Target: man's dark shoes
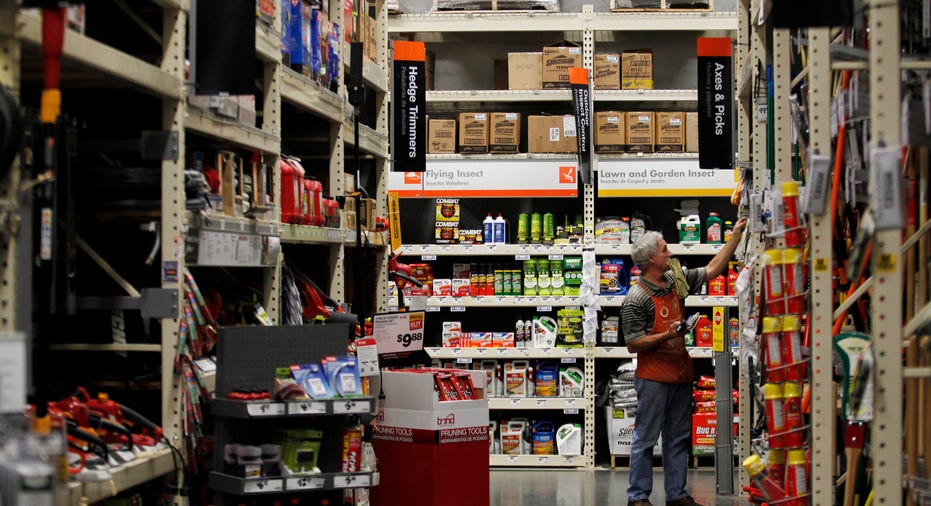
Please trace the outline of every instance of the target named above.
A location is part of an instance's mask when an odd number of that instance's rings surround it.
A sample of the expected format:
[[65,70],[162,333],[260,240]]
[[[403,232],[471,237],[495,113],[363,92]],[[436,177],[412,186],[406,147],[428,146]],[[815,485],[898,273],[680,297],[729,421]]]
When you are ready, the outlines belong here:
[[685,496],[685,497],[671,501],[667,501],[666,504],[668,506],[703,506],[694,501],[690,496]]
[[644,499],[640,500],[632,501],[628,500],[628,506],[652,506],[652,505],[648,499]]

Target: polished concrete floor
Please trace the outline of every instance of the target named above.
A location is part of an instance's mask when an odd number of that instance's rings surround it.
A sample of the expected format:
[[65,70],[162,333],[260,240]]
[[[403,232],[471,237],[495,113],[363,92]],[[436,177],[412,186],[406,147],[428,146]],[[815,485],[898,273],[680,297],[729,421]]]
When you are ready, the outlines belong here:
[[[589,506],[616,505],[627,506],[626,489],[628,485],[628,474],[626,470],[597,469],[592,471],[566,470],[529,470],[493,469],[490,475],[491,505],[509,506],[520,505],[547,506]],[[713,505],[727,506],[752,503],[737,496],[717,495],[715,472],[713,467],[689,470],[688,482],[690,493],[696,502],[706,506]],[[665,505],[661,470],[656,469],[651,503],[657,506]],[[740,489],[735,477],[735,490]]]

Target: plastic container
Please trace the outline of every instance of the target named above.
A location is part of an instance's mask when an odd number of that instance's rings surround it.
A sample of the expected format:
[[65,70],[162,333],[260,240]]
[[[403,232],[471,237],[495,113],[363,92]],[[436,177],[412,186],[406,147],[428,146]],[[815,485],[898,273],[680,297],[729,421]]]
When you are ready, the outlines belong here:
[[807,378],[807,364],[802,354],[801,322],[797,316],[787,315],[782,318],[782,331],[783,355],[786,366],[784,376],[786,381],[805,381]]
[[635,211],[630,221],[630,243],[633,244],[648,230],[652,229],[652,221],[649,216]]
[[694,330],[695,338],[695,347],[713,347],[713,323],[706,315],[702,315],[699,320]]
[[708,295],[713,296],[726,296],[727,278],[722,274],[708,281]]
[[718,213],[710,212],[706,222],[706,244],[722,244],[723,240],[723,223]]
[[281,181],[281,220],[285,223],[298,223],[302,220],[301,211],[301,204],[303,192],[302,184],[303,174],[303,170],[298,170],[297,166],[288,159],[282,158],[280,163]]
[[582,431],[579,424],[565,424],[557,430],[556,434],[557,450],[559,455],[566,456],[576,456],[581,455],[582,439]]
[[734,226],[732,221],[726,220],[723,227],[723,240],[725,243],[729,241],[733,233],[733,228]]
[[765,403],[767,430],[769,434],[769,448],[782,449],[786,448],[784,438],[784,434],[786,427],[782,384],[774,383],[767,383],[763,387]]
[[809,504],[808,501],[809,490],[808,486],[807,463],[804,450],[800,449],[794,449],[787,452],[786,480],[785,487],[787,497],[793,498],[790,501],[783,503],[792,506],[805,506]]
[[532,259],[524,260],[523,267],[523,295],[528,296],[537,296],[538,290],[537,261]]
[[310,200],[309,205],[309,215],[308,217],[310,225],[319,227],[325,225],[325,212],[323,206],[323,190],[322,183],[315,178],[305,179],[305,186],[308,187]]
[[556,233],[555,230],[555,219],[553,213],[548,212],[543,215],[543,235],[542,239],[544,243],[548,244],[552,244],[555,238]]
[[525,244],[529,242],[530,236],[530,217],[528,213],[520,213],[518,217],[517,242],[521,244]]
[[753,484],[759,489],[765,501],[769,502],[773,502],[785,499],[786,495],[784,489],[768,476],[763,462],[758,455],[752,455],[743,460],[743,466],[747,471]]
[[565,294],[565,281],[563,267],[563,260],[550,260],[549,265],[550,277],[551,295],[556,296],[561,296]]
[[739,347],[740,343],[740,325],[739,318],[735,317],[731,317],[728,321],[728,337],[731,347],[735,349]]
[[796,382],[787,382],[783,384],[783,403],[785,415],[786,431],[783,438],[785,444],[787,448],[798,448],[804,445],[805,437],[803,426],[803,416],[801,404],[802,390],[801,384]]
[[727,285],[726,294],[730,296],[736,296],[736,284],[739,274],[736,268],[737,262],[729,262],[729,265],[727,277]]
[[237,463],[239,472],[239,476],[246,478],[254,478],[262,476],[262,452],[261,448],[255,446],[241,445],[236,450]]
[[785,380],[785,373],[782,342],[782,317],[763,317],[763,332],[762,337],[766,352],[767,377],[769,382],[780,383]]
[[494,243],[494,219],[489,212],[486,217],[483,221],[483,241],[486,243]]
[[541,213],[532,213],[530,219],[530,242],[533,243],[538,244],[542,241],[543,233],[543,219]]
[[535,397],[556,397],[558,393],[559,372],[558,368],[555,364],[547,362],[537,362],[535,373]]
[[629,274],[630,286],[632,286],[638,282],[642,273],[641,269],[638,266],[634,265],[630,268]]
[[804,257],[801,249],[785,249],[783,253],[784,289],[784,294],[786,298],[786,312],[790,314],[798,314],[806,312],[806,298],[804,272]]
[[783,250],[779,249],[772,249],[764,251],[764,280],[766,300],[766,313],[769,315],[782,315],[786,314],[786,306],[783,277]]
[[493,228],[493,233],[494,243],[498,244],[502,244],[506,242],[506,222],[501,213],[499,213],[497,217],[494,221]]
[[767,464],[767,474],[770,479],[782,488],[785,488],[786,462],[786,451],[781,449],[771,449],[767,454],[766,462]]
[[679,239],[679,244],[700,244],[702,235],[701,232],[701,223],[698,215],[689,215],[680,219],[678,223]]
[[783,212],[785,231],[785,243],[788,248],[802,247],[802,231],[800,227],[798,211],[798,183],[795,181],[784,181],[782,185]]
[[555,455],[555,426],[552,422],[546,421],[541,421],[533,424],[532,428],[533,432],[532,438],[533,452],[534,455]]

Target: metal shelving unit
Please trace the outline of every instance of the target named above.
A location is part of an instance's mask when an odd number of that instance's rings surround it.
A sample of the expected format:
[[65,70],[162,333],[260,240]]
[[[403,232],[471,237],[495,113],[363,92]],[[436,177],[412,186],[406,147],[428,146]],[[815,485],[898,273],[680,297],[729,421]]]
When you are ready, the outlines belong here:
[[146,455],[141,455],[137,459],[112,470],[109,480],[89,482],[72,482],[69,487],[68,496],[68,506],[77,506],[96,503],[112,497],[115,491],[127,490],[149,481],[154,477],[162,476],[173,471],[175,465],[171,450],[165,449],[152,452]]
[[493,467],[535,467],[554,468],[559,467],[582,468],[586,467],[588,456],[533,455],[513,455],[491,454],[489,464]]

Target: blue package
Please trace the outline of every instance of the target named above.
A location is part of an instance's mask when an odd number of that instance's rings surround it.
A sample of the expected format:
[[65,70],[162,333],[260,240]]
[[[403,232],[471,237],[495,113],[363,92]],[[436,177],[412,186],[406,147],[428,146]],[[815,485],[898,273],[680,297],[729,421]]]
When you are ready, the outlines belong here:
[[332,90],[332,88],[338,89],[339,69],[340,62],[339,51],[340,46],[339,27],[336,23],[331,23],[328,39],[327,81]]
[[341,356],[339,357],[327,357],[323,363],[324,369],[328,381],[336,395],[340,397],[357,397],[363,395],[361,380],[358,367],[357,358],[353,356]]
[[334,397],[334,393],[328,381],[323,368],[318,364],[312,363],[310,364],[301,364],[297,369],[292,371],[295,380],[310,398],[315,399],[328,399]]

